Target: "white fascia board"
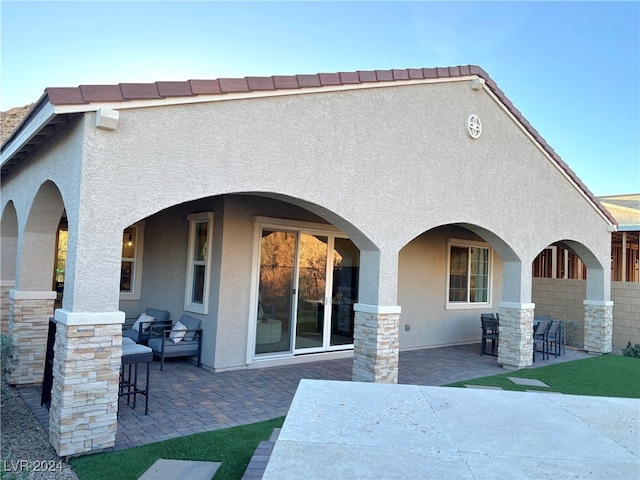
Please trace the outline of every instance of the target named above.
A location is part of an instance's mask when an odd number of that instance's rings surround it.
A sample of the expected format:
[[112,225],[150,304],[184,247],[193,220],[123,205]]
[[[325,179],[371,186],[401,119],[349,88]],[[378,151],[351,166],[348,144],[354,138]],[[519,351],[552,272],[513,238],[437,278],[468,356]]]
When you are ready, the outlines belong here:
[[20,130],[17,136],[10,141],[0,157],[0,164],[3,166],[30,140],[57,115],[53,105],[48,101],[39,108],[37,112]]

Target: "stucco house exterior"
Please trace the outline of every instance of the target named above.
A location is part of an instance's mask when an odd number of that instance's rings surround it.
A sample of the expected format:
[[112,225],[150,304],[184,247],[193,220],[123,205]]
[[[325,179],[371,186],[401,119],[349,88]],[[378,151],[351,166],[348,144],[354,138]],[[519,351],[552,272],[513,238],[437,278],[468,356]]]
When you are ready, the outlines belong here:
[[[202,364],[215,371],[353,355],[353,380],[397,383],[398,350],[478,342],[481,312],[500,312],[499,363],[510,369],[532,364],[532,261],[545,247],[560,242],[580,257],[588,272],[584,305],[585,347],[594,353],[611,351],[610,248],[616,221],[507,98],[485,71],[473,66],[190,81],[49,88],[2,148],[2,288],[10,307],[10,329],[21,355],[14,383],[41,382],[48,318],[54,316],[57,326],[49,436],[59,455],[71,455],[112,446],[117,426],[117,391],[123,322],[150,307],[168,310],[175,321],[183,312],[201,319],[204,332]],[[56,309],[56,251],[62,229],[67,236],[62,305]]]

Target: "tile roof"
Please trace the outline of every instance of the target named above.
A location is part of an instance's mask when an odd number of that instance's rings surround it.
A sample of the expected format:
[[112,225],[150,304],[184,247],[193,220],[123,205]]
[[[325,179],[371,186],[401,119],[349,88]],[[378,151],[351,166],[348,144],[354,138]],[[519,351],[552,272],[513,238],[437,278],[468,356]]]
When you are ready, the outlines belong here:
[[428,79],[449,78],[477,75],[492,83],[491,87],[498,88],[484,70],[476,66],[458,66],[456,67],[382,70],[329,73],[320,73],[312,75],[230,78],[222,78],[211,80],[190,80],[182,82],[127,83],[115,85],[81,85],[77,87],[54,87],[45,89],[49,102],[55,105],[80,105],[95,102],[122,102],[134,100],[156,99],[174,97],[189,97],[201,95],[223,95],[227,93],[234,93],[312,88],[332,86]]
[[327,86],[354,85],[381,82],[399,82],[426,79],[444,79],[477,75],[484,80],[485,84],[559,166],[612,224],[617,225],[616,220],[545,140],[506,96],[491,77],[478,65],[461,66],[364,71],[282,76],[231,78],[222,78],[211,80],[190,80],[182,82],[126,83],[115,85],[81,85],[77,87],[60,87],[46,88],[42,100],[47,99],[53,105],[63,106],[88,104],[96,102],[124,102],[134,100],[151,100],[175,97],[194,97],[200,95],[223,95],[229,93],[240,93],[292,89],[319,88]]

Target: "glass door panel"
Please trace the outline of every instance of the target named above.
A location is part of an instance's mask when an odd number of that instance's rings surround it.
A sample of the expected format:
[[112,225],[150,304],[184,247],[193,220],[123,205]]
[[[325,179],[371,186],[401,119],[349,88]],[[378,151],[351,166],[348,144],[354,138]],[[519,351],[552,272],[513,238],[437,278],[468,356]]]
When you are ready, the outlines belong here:
[[359,250],[348,238],[334,238],[333,263],[332,306],[330,341],[330,346],[353,345],[354,317],[354,305],[357,301],[358,293],[359,269]]
[[256,354],[290,352],[291,348],[292,324],[292,300],[294,296],[294,280],[296,260],[296,232],[268,230],[262,230],[261,245],[258,308],[256,331]]
[[302,233],[300,237],[299,250],[297,307],[295,345],[295,349],[315,349],[323,347],[325,315],[326,284],[327,257],[328,249],[328,237]]

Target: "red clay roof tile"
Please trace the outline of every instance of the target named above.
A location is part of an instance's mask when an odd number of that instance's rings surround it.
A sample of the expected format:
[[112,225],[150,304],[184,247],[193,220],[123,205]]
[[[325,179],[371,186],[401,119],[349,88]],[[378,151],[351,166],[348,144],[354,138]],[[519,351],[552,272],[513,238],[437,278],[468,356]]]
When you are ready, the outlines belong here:
[[166,82],[160,81],[155,83],[156,85],[160,96],[165,97],[188,96],[192,96],[193,94],[189,82]]
[[377,76],[375,71],[358,71],[357,73],[361,82],[377,82],[378,80]]
[[324,86],[327,85],[341,85],[340,76],[338,73],[320,73],[319,75],[321,84]]
[[408,74],[410,79],[422,79],[424,78],[424,74],[422,69],[408,69]]
[[194,95],[201,95],[220,94],[222,93],[219,82],[216,78],[216,80],[190,80],[191,89]]
[[219,80],[221,91],[224,93],[249,92],[249,88],[246,79],[242,78],[220,78]]
[[300,88],[297,77],[295,76],[273,76],[274,84],[276,89],[294,89]]
[[158,94],[158,89],[155,83],[150,84],[140,83],[121,83],[120,85],[122,92],[123,97],[126,99],[154,99],[163,98]]
[[83,98],[79,87],[54,87],[52,88],[47,88],[45,91],[49,99],[52,104],[68,105],[89,103]]
[[437,70],[436,68],[423,68],[423,75],[425,79],[433,78],[437,78],[438,77]]
[[378,79],[378,81],[383,82],[392,81],[394,80],[392,71],[390,70],[376,70],[375,72]]
[[340,72],[339,74],[340,78],[340,82],[343,84],[357,84],[361,83],[361,81],[358,72]]
[[276,90],[274,83],[273,77],[246,77],[247,82],[249,90],[254,91]]
[[296,75],[298,83],[301,88],[306,87],[321,87],[320,79],[318,75],[306,75]]
[[408,70],[404,69],[393,69],[392,72],[394,81],[395,80],[409,80]]
[[125,100],[119,85],[81,85],[80,88],[82,96],[86,102],[119,102]]

